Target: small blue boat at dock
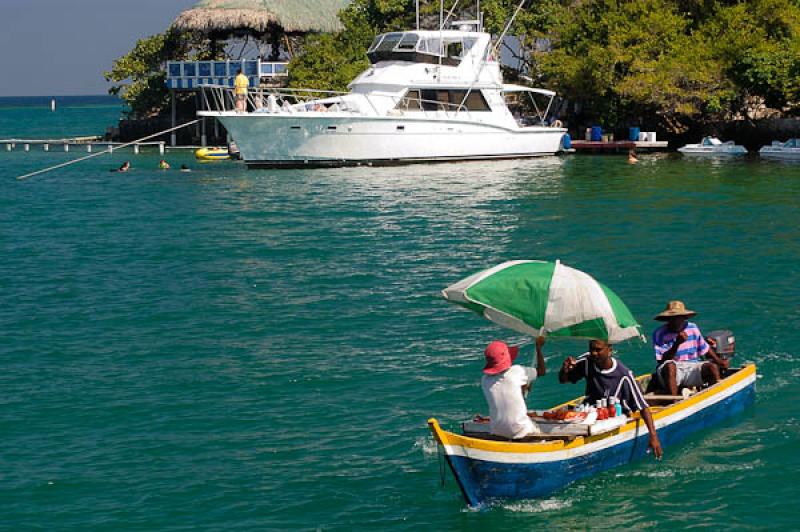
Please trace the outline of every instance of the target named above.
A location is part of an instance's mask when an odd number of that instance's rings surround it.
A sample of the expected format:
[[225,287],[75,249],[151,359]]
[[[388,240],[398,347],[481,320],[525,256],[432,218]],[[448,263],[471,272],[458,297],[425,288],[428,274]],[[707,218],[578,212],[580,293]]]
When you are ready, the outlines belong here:
[[[442,446],[446,459],[467,503],[472,506],[479,506],[494,500],[519,499],[544,497],[576,481],[607,470],[630,463],[645,456],[648,449],[648,429],[638,414],[634,415],[608,431],[593,434],[590,429],[585,435],[563,436],[542,435],[522,440],[508,440],[475,430],[475,423],[465,423],[461,434],[444,430],[436,419],[429,419],[428,424],[438,444]],[[753,404],[755,397],[756,365],[746,364],[738,368],[731,368],[720,382],[686,397],[646,395],[662,446],[667,449],[697,432],[714,426],[741,413]],[[645,387],[650,375],[638,378],[641,387]],[[582,396],[566,404],[581,404]]]

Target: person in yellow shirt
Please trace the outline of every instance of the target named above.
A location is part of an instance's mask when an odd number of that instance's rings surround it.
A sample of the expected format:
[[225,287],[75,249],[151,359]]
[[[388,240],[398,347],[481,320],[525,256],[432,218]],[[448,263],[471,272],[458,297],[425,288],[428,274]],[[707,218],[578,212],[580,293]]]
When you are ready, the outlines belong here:
[[234,81],[234,89],[237,112],[245,112],[247,107],[247,95],[249,84],[248,78],[243,74],[240,68]]

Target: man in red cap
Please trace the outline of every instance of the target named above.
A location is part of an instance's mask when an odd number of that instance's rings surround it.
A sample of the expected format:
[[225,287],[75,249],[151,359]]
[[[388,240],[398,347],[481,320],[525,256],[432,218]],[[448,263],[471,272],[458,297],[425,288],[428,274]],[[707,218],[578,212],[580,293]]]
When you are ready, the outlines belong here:
[[537,368],[512,364],[519,353],[519,347],[510,347],[502,341],[492,341],[485,350],[486,363],[481,382],[483,392],[489,405],[490,415],[490,430],[492,434],[511,439],[517,439],[541,432],[528,416],[525,395],[536,378],[543,376],[546,371],[542,350],[545,338],[541,335],[536,341]]

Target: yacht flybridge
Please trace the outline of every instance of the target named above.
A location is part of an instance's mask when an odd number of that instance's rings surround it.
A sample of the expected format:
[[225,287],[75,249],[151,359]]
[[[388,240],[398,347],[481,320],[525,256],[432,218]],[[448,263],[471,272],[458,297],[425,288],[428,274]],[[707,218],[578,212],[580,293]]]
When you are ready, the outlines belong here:
[[[529,157],[555,154],[559,149],[565,128],[548,126],[546,120],[555,92],[504,83],[490,35],[479,30],[479,21],[458,22],[459,30],[423,30],[385,33],[375,38],[367,53],[371,66],[349,84],[350,92],[344,93],[310,90],[249,90],[247,111],[234,111],[232,90],[227,87],[204,86],[204,98],[208,109],[197,114],[218,119],[231,135],[248,167],[339,166],[366,164],[398,164],[415,162]],[[515,105],[526,112],[512,112]]]

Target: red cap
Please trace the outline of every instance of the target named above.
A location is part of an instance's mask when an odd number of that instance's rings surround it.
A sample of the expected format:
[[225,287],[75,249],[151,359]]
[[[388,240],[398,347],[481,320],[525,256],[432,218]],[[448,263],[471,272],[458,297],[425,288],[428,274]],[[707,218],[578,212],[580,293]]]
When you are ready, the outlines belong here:
[[485,374],[492,375],[500,373],[510,368],[519,353],[519,347],[510,347],[505,343],[501,341],[493,341],[487,347],[484,352],[486,360],[486,364],[483,371]]

